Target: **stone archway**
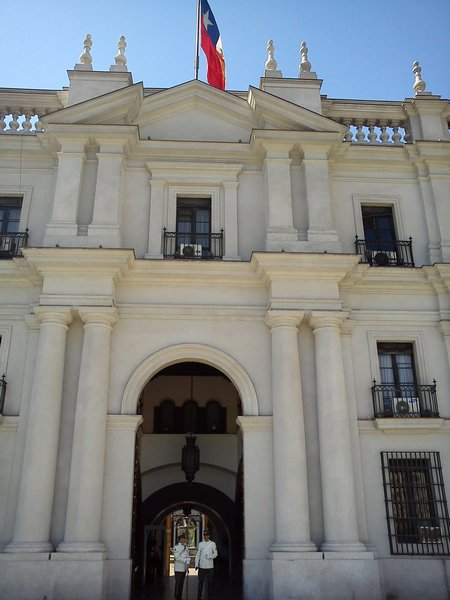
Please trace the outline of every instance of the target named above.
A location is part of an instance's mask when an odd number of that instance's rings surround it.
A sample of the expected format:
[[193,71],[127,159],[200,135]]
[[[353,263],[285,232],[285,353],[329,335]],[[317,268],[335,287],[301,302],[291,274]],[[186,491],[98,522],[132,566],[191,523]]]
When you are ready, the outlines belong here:
[[121,414],[136,414],[137,407],[140,395],[145,385],[158,371],[175,363],[186,361],[196,361],[212,366],[225,374],[235,386],[240,396],[244,416],[258,416],[258,406],[255,388],[248,374],[234,358],[214,347],[200,344],[181,344],[162,349],[144,360],[135,371],[130,378],[124,392],[121,408]]

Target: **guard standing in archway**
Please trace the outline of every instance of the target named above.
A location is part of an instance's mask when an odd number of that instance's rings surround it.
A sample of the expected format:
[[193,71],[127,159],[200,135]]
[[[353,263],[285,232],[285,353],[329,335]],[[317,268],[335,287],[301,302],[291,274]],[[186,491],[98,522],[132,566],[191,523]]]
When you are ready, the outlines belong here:
[[208,600],[213,600],[214,570],[214,560],[218,555],[216,545],[210,538],[210,534],[208,530],[203,531],[203,541],[199,543],[195,559],[195,568],[198,569],[198,593],[197,600],[201,600],[203,590],[204,582],[207,581],[208,596]]

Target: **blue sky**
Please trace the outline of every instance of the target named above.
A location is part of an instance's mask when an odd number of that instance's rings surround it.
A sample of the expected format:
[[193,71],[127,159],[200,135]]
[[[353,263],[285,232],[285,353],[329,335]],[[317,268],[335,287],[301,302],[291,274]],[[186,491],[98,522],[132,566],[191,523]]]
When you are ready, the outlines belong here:
[[[227,70],[227,90],[247,90],[250,85],[257,86],[264,71],[267,40],[274,39],[276,61],[284,77],[297,77],[301,42],[306,40],[313,69],[323,81],[322,92],[332,98],[399,100],[413,96],[412,62],[419,59],[427,90],[448,99],[450,94],[450,0],[378,0],[369,2],[365,0],[304,0],[209,0],[220,29]],[[134,82],[142,81],[146,87],[170,87],[194,78],[196,0],[175,0],[164,2],[152,0],[95,0],[72,3],[50,0],[39,3],[29,0],[22,0],[14,11],[5,11],[6,26],[2,27],[2,63],[0,87],[59,89],[68,84],[66,71],[78,62],[85,33],[91,33],[93,42],[92,53],[94,70],[105,71],[114,61],[119,35],[125,35],[127,43],[126,56]],[[206,81],[205,58],[201,57],[199,79]]]

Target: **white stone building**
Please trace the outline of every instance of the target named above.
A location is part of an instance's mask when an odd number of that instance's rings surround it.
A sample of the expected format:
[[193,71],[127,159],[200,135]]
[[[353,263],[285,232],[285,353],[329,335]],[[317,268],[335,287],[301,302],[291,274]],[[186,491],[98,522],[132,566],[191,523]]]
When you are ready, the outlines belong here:
[[[450,170],[449,101],[427,92],[416,62],[413,97],[397,102],[331,99],[320,95],[321,81],[312,71],[304,44],[298,78],[282,78],[269,43],[266,69],[258,89],[226,93],[194,80],[169,89],[147,88],[132,81],[123,51],[124,39],[110,71],[93,70],[88,36],[80,62],[69,73],[69,87],[57,91],[0,89],[0,375],[4,372],[0,427],[0,597],[9,600],[125,600],[150,568],[151,539],[162,553],[163,569],[177,528],[188,526],[194,543],[203,524],[208,521],[221,554],[218,570],[242,586],[244,600],[447,599],[450,589],[450,528],[446,494],[450,496]],[[179,466],[186,432],[196,433],[201,466],[190,484]]]

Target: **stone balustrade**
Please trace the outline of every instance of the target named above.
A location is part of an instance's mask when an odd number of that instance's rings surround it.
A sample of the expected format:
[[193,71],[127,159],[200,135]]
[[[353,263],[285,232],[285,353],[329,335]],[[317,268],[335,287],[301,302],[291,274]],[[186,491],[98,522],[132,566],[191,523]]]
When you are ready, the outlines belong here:
[[40,90],[25,90],[0,88],[0,133],[7,134],[33,134],[37,132],[43,131],[43,125],[41,121],[41,117],[47,114],[57,111],[64,107],[67,93],[63,92]]
[[337,100],[325,99],[323,103],[323,111],[324,115],[342,124],[347,126],[347,132],[342,141],[360,144],[383,145],[400,145],[412,141],[409,129],[409,120],[401,102],[397,102]]
[[0,108],[0,133],[7,134],[30,134],[43,131],[43,125],[40,119],[42,112],[40,115],[36,113],[36,109],[25,110],[23,109],[7,109],[1,110]]

